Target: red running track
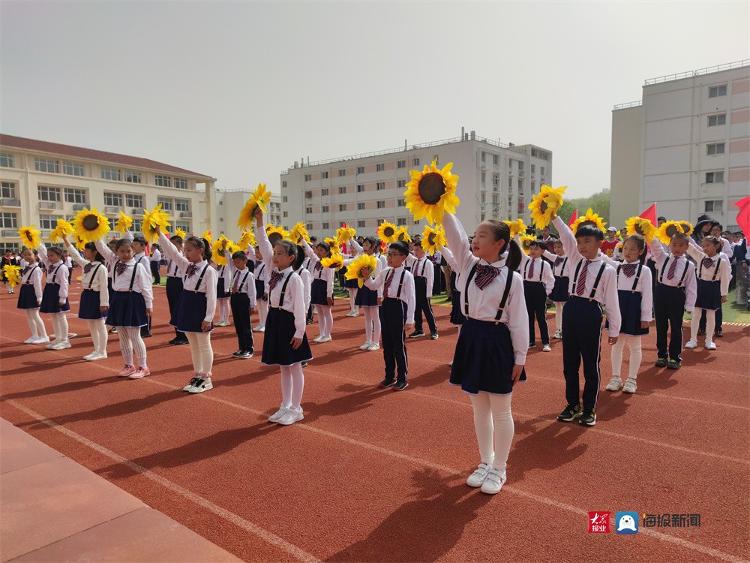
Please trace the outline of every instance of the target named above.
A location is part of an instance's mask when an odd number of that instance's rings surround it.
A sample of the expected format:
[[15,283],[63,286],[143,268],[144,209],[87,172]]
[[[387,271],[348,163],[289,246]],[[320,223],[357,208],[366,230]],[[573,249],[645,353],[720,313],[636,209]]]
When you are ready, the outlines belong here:
[[[236,344],[232,326],[215,330],[213,340],[215,353],[214,390],[194,397],[178,391],[192,375],[188,348],[167,345],[174,332],[167,326],[164,288],[156,288],[154,335],[147,343],[152,376],[138,382],[113,377],[121,365],[117,339],[110,339],[108,361],[89,363],[79,359],[92,349],[84,322],[72,318],[71,329],[79,334],[70,350],[49,351],[21,344],[28,334],[23,313],[15,309],[15,296],[1,296],[2,417],[245,560],[423,561],[446,560],[620,561],[625,560],[744,560],[750,552],[749,438],[750,421],[749,328],[727,327],[718,352],[686,351],[683,369],[676,372],[654,369],[654,337],[646,337],[637,395],[604,392],[609,375],[609,347],[603,345],[602,383],[596,428],[557,423],[553,418],[565,404],[560,341],[553,343],[553,353],[531,352],[527,366],[529,380],[516,389],[513,404],[516,432],[508,468],[508,484],[493,498],[465,486],[464,479],[478,461],[470,404],[460,390],[446,383],[457,330],[448,324],[448,307],[437,307],[441,339],[409,342],[410,387],[402,393],[375,387],[383,375],[382,353],[357,350],[363,339],[363,318],[346,318],[343,302],[336,305],[333,342],[312,347],[316,358],[306,370],[305,421],[287,428],[268,424],[265,418],[279,406],[278,372],[258,361],[232,359]],[[700,528],[644,528],[635,536],[587,534],[587,511],[701,514]]]

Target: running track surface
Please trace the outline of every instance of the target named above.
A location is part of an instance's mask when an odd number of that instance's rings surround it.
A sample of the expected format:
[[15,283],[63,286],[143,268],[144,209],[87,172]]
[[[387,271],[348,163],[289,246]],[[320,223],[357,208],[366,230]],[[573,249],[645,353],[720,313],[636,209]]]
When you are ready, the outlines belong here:
[[[610,394],[603,389],[610,375],[608,345],[602,344],[602,380],[597,427],[588,429],[553,420],[565,404],[560,341],[553,343],[553,353],[531,352],[527,364],[529,380],[514,391],[513,406],[516,432],[508,467],[508,483],[495,498],[466,487],[463,480],[478,461],[470,401],[447,381],[457,330],[448,324],[448,307],[436,307],[441,339],[409,342],[410,386],[404,393],[376,388],[383,375],[382,353],[357,350],[363,339],[363,318],[345,318],[345,302],[337,300],[333,342],[313,346],[315,359],[305,371],[304,422],[286,428],[266,423],[266,417],[277,408],[280,395],[277,370],[253,360],[233,360],[236,343],[232,326],[215,330],[212,340],[215,352],[214,390],[194,397],[178,391],[192,375],[188,347],[171,347],[164,288],[155,288],[154,337],[146,339],[152,376],[138,382],[113,376],[121,366],[117,337],[110,336],[109,359],[91,364],[79,359],[92,349],[85,323],[72,318],[73,348],[57,352],[21,344],[29,333],[23,314],[15,308],[16,296],[1,296],[2,396],[0,415],[19,427],[229,551],[246,560],[419,561],[509,560],[562,561],[599,560],[742,560],[750,557],[749,352],[749,328],[727,327],[718,352],[687,351],[681,371],[656,370],[653,334],[646,337],[637,395]],[[587,534],[587,511],[701,514],[700,528],[643,528],[636,536]],[[307,328],[310,339],[317,335],[315,326]],[[255,333],[256,351],[262,339]]]

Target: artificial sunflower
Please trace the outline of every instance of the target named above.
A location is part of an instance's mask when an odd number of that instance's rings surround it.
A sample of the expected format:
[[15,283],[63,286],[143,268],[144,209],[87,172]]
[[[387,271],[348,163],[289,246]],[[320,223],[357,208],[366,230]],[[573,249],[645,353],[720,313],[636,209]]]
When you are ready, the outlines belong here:
[[72,235],[75,231],[72,225],[67,221],[58,217],[56,226],[54,230],[50,233],[50,240],[54,243],[60,242],[63,240],[63,236],[68,236]]
[[683,230],[683,233],[689,236],[693,233],[694,228],[692,224],[689,222],[684,220],[679,222]]
[[669,245],[673,236],[679,233],[685,233],[684,229],[683,222],[670,220],[663,223],[658,229],[656,235],[663,244]]
[[81,238],[77,235],[75,235],[75,241],[74,243],[76,247],[79,251],[83,251],[85,247],[86,243],[86,241]]
[[165,232],[170,225],[170,217],[162,208],[161,204],[156,204],[158,205],[151,210],[144,210],[142,229],[145,238],[151,245],[158,242],[159,229],[160,230]]
[[41,243],[41,234],[40,230],[35,228],[31,226],[23,226],[18,230],[19,236],[24,246],[31,249],[38,248]]
[[270,224],[267,224],[265,228],[268,238],[272,245],[274,245],[279,241],[283,239],[288,239],[290,236],[289,232],[282,227]]
[[531,217],[536,227],[542,229],[548,226],[552,219],[563,203],[563,194],[567,188],[564,186],[554,188],[548,185],[542,185],[539,192],[533,196],[531,202],[528,207],[531,211]]
[[179,227],[175,229],[175,236],[177,236],[184,240],[187,238],[187,232],[183,229]]
[[534,242],[537,238],[533,235],[528,235],[524,234],[520,236],[521,246],[524,253],[528,254],[532,242]]
[[422,171],[416,170],[410,170],[411,179],[407,182],[404,194],[406,206],[411,212],[416,221],[426,217],[430,223],[442,223],[442,219],[445,212],[454,213],[460,204],[460,200],[456,195],[456,190],[459,180],[459,176],[452,173],[453,162],[449,162],[441,169],[437,167],[436,162],[432,161],[429,166],[425,165]]
[[17,286],[21,282],[20,266],[8,264],[3,266],[3,273],[7,283],[13,288]]
[[240,240],[238,241],[238,245],[241,249],[245,249],[256,246],[256,240],[254,234],[252,230],[243,231]]
[[225,256],[225,252],[229,251],[230,255],[240,248],[224,235],[222,234],[213,242],[211,247],[212,255],[212,260],[219,266],[227,266],[227,260]]
[[412,240],[407,228],[407,227],[403,226],[398,228],[396,234],[396,238],[398,241],[408,243]]
[[441,226],[432,227],[429,225],[425,225],[421,237],[421,246],[426,253],[433,256],[441,247],[446,245],[447,241],[446,240],[445,234]]
[[338,270],[342,268],[344,264],[343,256],[339,253],[333,253],[330,257],[324,258],[321,261],[322,266],[326,268],[332,268]]
[[303,240],[309,243],[311,239],[308,231],[304,223],[298,221],[293,227],[289,234],[290,239],[297,244]]
[[634,216],[627,219],[625,224],[626,226],[628,235],[637,234],[642,235],[648,243],[651,243],[657,232],[657,228],[652,224],[650,220],[638,216]]
[[377,234],[380,240],[385,243],[389,244],[397,240],[397,227],[393,224],[386,221],[379,226],[377,230]]
[[340,245],[348,242],[353,239],[356,235],[356,229],[349,227],[339,227],[336,232],[336,239],[339,241]]
[[133,218],[122,211],[119,211],[118,218],[117,222],[115,226],[115,230],[120,233],[125,233],[131,229],[133,222]]
[[578,217],[571,227],[572,232],[575,234],[580,226],[587,224],[596,227],[604,233],[606,230],[606,224],[601,217],[590,208],[589,208],[584,215]]
[[519,234],[524,234],[527,228],[524,222],[521,218],[519,218],[513,221],[507,220],[503,222],[508,225],[510,229],[510,234],[512,238]]
[[73,226],[77,236],[87,242],[93,242],[102,239],[110,230],[109,222],[106,216],[102,215],[96,208],[80,210],[73,219]]
[[210,243],[212,242],[213,238],[212,231],[210,230],[205,230],[200,237],[206,240]]
[[252,229],[252,221],[259,211],[266,213],[271,199],[271,193],[266,188],[266,184],[260,183],[248,199],[240,213],[237,224],[241,229]]
[[364,285],[365,277],[361,271],[365,269],[369,270],[370,274],[374,273],[377,266],[377,259],[375,256],[366,254],[361,254],[349,263],[345,275],[345,280],[354,280],[356,279],[360,288]]

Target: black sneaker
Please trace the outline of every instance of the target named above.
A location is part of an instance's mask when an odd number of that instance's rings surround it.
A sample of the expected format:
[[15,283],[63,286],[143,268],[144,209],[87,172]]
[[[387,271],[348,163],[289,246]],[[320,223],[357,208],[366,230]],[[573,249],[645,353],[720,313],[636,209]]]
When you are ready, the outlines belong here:
[[678,360],[669,359],[666,365],[668,369],[676,370],[680,368],[682,363]]
[[719,338],[720,338],[723,336],[723,332],[721,328],[715,330],[714,337]]
[[243,353],[242,351],[237,351],[233,353],[232,352],[232,356],[236,357],[240,357]]
[[423,332],[421,331],[416,331],[409,335],[410,340],[411,339],[420,338],[425,336]]
[[666,357],[659,357],[655,363],[655,367],[658,367],[662,368],[667,366],[668,361]]
[[176,337],[168,341],[168,344],[172,345],[176,345],[178,342],[178,338]]
[[395,384],[395,380],[386,378],[378,385],[382,388],[387,388],[392,386]]
[[433,333],[430,338],[432,339],[430,340],[437,340],[439,337],[438,333]]
[[249,359],[253,357],[254,355],[254,353],[250,351],[242,351],[238,357],[238,358],[243,359]]
[[596,415],[594,410],[590,412],[583,412],[578,421],[579,425],[591,427],[596,425]]
[[530,341],[529,344],[529,348],[534,348],[536,345],[534,341]]
[[405,390],[408,386],[408,382],[404,380],[403,381],[399,381],[395,384],[394,388],[396,391],[400,391]]
[[574,405],[568,404],[562,412],[558,415],[557,420],[563,422],[571,422],[580,417],[581,415],[581,409],[579,405]]

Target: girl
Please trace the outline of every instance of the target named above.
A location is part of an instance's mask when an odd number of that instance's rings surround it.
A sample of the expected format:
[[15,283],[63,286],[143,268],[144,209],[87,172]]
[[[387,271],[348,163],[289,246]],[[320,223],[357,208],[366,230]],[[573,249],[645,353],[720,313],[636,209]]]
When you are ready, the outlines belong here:
[[268,421],[284,425],[290,425],[304,419],[301,403],[304,386],[304,376],[301,363],[311,360],[312,356],[305,332],[306,326],[306,312],[302,279],[294,272],[292,267],[297,257],[297,246],[290,241],[280,240],[272,247],[263,226],[263,215],[259,212],[256,217],[256,238],[259,242],[259,248],[267,269],[273,268],[268,285],[268,301],[270,306],[263,345],[262,362],[267,365],[280,365],[282,398],[280,408],[269,417]]
[[[617,274],[619,306],[621,315],[621,323],[620,336],[612,348],[612,377],[606,388],[609,392],[621,390],[627,393],[635,393],[637,388],[637,376],[642,358],[641,335],[648,333],[648,326],[652,318],[653,304],[651,270],[645,265],[646,249],[645,239],[641,235],[630,235],[623,243],[623,252],[624,262],[619,262],[604,255],[601,258],[616,269]],[[628,376],[623,386],[620,376],[621,372],[623,351],[626,343],[630,350]]]
[[460,386],[469,394],[474,409],[474,424],[481,457],[480,463],[467,480],[469,487],[480,487],[485,494],[498,494],[506,480],[506,464],[514,433],[514,425],[511,409],[512,390],[515,382],[525,379],[524,367],[529,340],[529,326],[521,276],[514,271],[520,264],[521,250],[515,241],[511,241],[509,226],[497,221],[484,221],[477,227],[469,250],[468,238],[462,224],[454,215],[445,212],[444,225],[448,246],[452,251],[463,288],[461,295],[461,306],[467,318],[461,329],[456,347],[450,382]]
[[565,255],[562,243],[559,239],[554,239],[552,242],[553,253],[545,249],[544,255],[552,264],[553,274],[555,279],[553,289],[549,296],[555,306],[555,322],[556,330],[553,336],[556,339],[562,339],[562,316],[565,303],[569,297],[569,260]]
[[176,262],[185,274],[180,301],[174,319],[176,328],[185,333],[189,342],[195,375],[182,390],[192,394],[204,392],[213,389],[212,376],[213,352],[210,340],[210,334],[217,301],[217,271],[208,264],[212,254],[207,240],[189,236],[183,245],[184,255],[180,253],[164,234],[160,230],[159,239],[164,252],[168,258]]
[[258,325],[254,328],[254,332],[264,332],[269,307],[268,298],[266,290],[266,283],[268,280],[270,268],[265,265],[259,247],[255,246],[255,264],[253,270],[255,278],[256,292],[256,296],[259,319]]
[[[531,241],[528,255],[522,254],[520,267],[523,279],[524,291],[529,320],[530,348],[535,347],[535,336],[534,317],[539,327],[544,352],[551,352],[548,328],[546,317],[546,301],[554,286],[555,280],[550,264],[542,258],[544,248],[540,239]],[[515,242],[519,244],[518,234]]]
[[[382,299],[382,288],[375,291],[364,285],[356,292],[355,305],[364,312],[365,324],[365,341],[359,348],[366,351],[376,351],[380,349],[381,324],[378,310],[379,304]],[[387,266],[385,257],[377,253],[379,246],[378,240],[372,236],[364,238],[362,245],[353,240],[352,244],[357,254],[365,253],[369,255],[375,255],[377,260],[376,270],[372,273],[376,276]]]
[[[229,288],[231,281],[232,274],[230,266],[218,266],[216,273],[217,275],[217,302],[220,319],[214,326],[220,327],[229,326],[230,295]],[[228,264],[231,263],[231,256],[228,260]]]
[[331,257],[330,246],[324,242],[319,242],[314,250],[307,242],[303,240],[306,255],[311,259],[312,268],[311,303],[316,306],[319,326],[319,336],[312,341],[322,343],[332,341],[331,335],[333,322],[332,308],[333,302],[333,289],[335,272],[334,268],[324,268],[321,259]]
[[81,282],[83,289],[80,299],[79,318],[87,321],[95,350],[82,358],[88,361],[94,361],[107,358],[107,331],[105,325],[105,318],[109,305],[109,293],[107,285],[107,270],[104,264],[104,259],[98,251],[95,244],[90,242],[85,245],[84,249],[85,259],[81,256],[75,246],[71,245],[66,236],[62,238],[73,260],[83,268],[83,276]]
[[[170,317],[169,323],[173,326],[175,325],[174,319],[178,306],[183,287],[182,281],[184,274],[180,269],[177,263],[171,260],[167,260],[167,272],[166,291],[169,309]],[[187,337],[175,327],[175,338],[169,341],[169,345],[183,345],[188,344]],[[170,240],[180,254],[182,254],[183,240],[181,236],[177,235],[172,235]]]
[[[124,365],[118,376],[139,379],[151,374],[147,364],[146,348],[141,335],[141,328],[147,324],[153,301],[152,280],[149,270],[143,265],[135,262],[132,242],[124,237],[116,242],[116,261],[113,266],[112,285],[113,290],[109,300],[110,305],[105,323],[117,328]],[[100,240],[95,243],[97,250],[103,255],[102,249],[110,249]]]
[[[108,290],[111,296],[113,290],[112,287],[112,280],[115,266],[118,261],[116,250],[118,239],[111,240],[105,245],[103,241],[96,241],[95,244],[98,251],[104,258],[108,273]],[[126,231],[122,237],[132,242],[134,237],[132,231]],[[113,333],[117,333],[117,327],[112,326],[110,330]]]
[[42,242],[38,249],[40,260],[47,272],[47,277],[40,306],[40,313],[48,313],[53,315],[53,326],[55,333],[55,340],[47,345],[48,349],[58,350],[70,348],[66,312],[70,309],[67,297],[69,286],[69,271],[62,260],[63,256],[62,250],[57,247],[50,247],[48,250]]
[[17,308],[25,310],[28,323],[31,331],[31,336],[23,342],[29,344],[36,344],[49,343],[49,339],[43,322],[39,314],[39,308],[43,298],[42,285],[42,271],[33,252],[26,248],[21,252],[25,265],[21,273],[20,287]]
[[690,238],[687,253],[697,262],[697,294],[691,322],[691,339],[685,344],[685,348],[693,349],[697,347],[697,337],[701,316],[705,311],[706,321],[705,340],[704,349],[709,350],[715,350],[716,346],[713,341],[716,324],[716,318],[717,312],[726,301],[729,288],[731,273],[729,262],[723,257],[722,240],[712,235],[703,237],[700,247]]

